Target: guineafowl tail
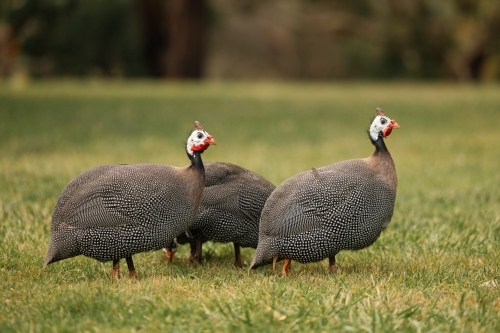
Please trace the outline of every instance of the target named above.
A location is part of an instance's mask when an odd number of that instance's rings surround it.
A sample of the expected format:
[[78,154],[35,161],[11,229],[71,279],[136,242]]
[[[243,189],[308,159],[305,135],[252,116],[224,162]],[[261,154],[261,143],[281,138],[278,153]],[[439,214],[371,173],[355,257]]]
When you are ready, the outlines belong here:
[[57,261],[76,256],[81,254],[80,247],[78,242],[76,233],[71,229],[60,229],[52,232],[49,245],[44,261],[43,267],[44,269],[47,265]]
[[273,263],[273,258],[279,253],[277,252],[272,244],[272,239],[260,239],[254,256],[250,265],[250,269],[255,269],[261,266]]

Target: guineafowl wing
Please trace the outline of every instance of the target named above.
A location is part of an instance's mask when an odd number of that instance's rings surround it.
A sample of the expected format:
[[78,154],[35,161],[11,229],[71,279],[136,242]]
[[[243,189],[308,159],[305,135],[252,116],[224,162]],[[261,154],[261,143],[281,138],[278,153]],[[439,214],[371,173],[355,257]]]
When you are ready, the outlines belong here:
[[86,171],[70,183],[67,188],[73,194],[69,197],[64,193],[60,196],[66,198],[63,203],[59,204],[60,208],[58,212],[59,219],[64,227],[80,228],[104,227],[144,223],[159,223],[164,222],[168,219],[174,219],[180,213],[175,210],[182,210],[183,186],[176,179],[175,168],[162,165],[144,164],[124,165],[102,166]]
[[213,207],[222,211],[226,211],[237,217],[253,220],[258,220],[263,206],[275,186],[262,177],[250,171],[238,166],[229,163],[216,162],[205,164],[206,179],[205,184],[205,190],[202,205],[206,207]]
[[239,189],[239,193],[240,193],[238,205],[239,205],[239,210],[245,214],[247,218],[254,221],[258,221],[260,218],[262,210],[268,198],[275,189],[274,185],[265,179],[253,173],[248,172],[246,177],[242,178]]
[[374,197],[370,191],[381,184],[372,171],[367,168],[366,163],[361,160],[349,160],[301,173],[290,178],[276,188],[267,201],[262,212],[261,221],[261,231],[267,236],[280,238],[299,234],[320,228],[325,229],[332,229],[341,224],[357,222],[351,216],[361,216],[368,213],[360,208],[366,208],[366,201]]
[[204,194],[201,205],[205,207],[211,207],[230,212],[234,214],[238,214],[238,210],[239,194],[236,188],[228,186],[220,185],[213,185],[205,188]]
[[226,211],[237,216],[246,216],[239,209],[240,183],[239,178],[241,174],[244,174],[245,169],[229,163],[216,162],[210,163],[205,163],[205,190],[201,205],[209,209],[213,209],[221,211]]
[[307,171],[294,176],[285,181],[273,191],[264,206],[261,217],[260,228],[260,233],[267,236],[280,238],[293,235],[298,234],[318,228],[321,226],[321,208],[321,203],[319,185],[318,179],[313,175],[311,171]]
[[205,189],[204,196],[202,202],[202,206],[208,208],[212,208],[230,213],[236,217],[253,220],[258,220],[263,206],[267,198],[271,192],[267,193],[252,193],[251,188],[246,188],[241,184],[232,183],[230,187],[224,184],[207,187]]

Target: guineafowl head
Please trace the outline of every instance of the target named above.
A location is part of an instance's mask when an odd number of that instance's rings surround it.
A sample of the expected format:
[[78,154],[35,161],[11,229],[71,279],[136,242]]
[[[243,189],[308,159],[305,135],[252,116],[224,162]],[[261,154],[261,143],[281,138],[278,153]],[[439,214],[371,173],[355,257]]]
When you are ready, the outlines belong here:
[[207,149],[211,144],[216,145],[215,139],[204,130],[201,124],[197,121],[195,121],[195,129],[188,138],[187,142],[186,151],[188,155],[193,156],[196,152],[201,153]]
[[372,122],[369,131],[369,136],[374,143],[379,137],[385,138],[389,136],[393,129],[398,129],[399,125],[396,121],[387,117],[382,109],[376,108],[377,115]]

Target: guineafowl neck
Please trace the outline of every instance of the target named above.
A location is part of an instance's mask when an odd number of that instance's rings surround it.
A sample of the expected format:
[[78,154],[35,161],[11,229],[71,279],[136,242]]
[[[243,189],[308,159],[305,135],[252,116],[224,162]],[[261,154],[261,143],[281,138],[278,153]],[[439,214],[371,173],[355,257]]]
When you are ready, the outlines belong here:
[[381,177],[388,186],[395,192],[397,187],[397,176],[395,166],[392,158],[386,146],[382,137],[379,137],[376,141],[372,141],[375,147],[375,151],[372,156],[368,158],[368,162],[373,171]]
[[375,150],[374,155],[385,154],[389,155],[390,157],[390,154],[388,150],[382,137],[383,136],[379,136],[375,141],[372,140],[373,145],[375,146]]
[[203,163],[200,152],[195,152],[194,154],[189,156],[191,161],[191,165],[187,168],[191,172],[190,180],[191,198],[193,199],[196,210],[199,208],[203,195],[205,184],[205,171]]
[[188,155],[191,161],[191,163],[190,168],[202,171],[203,173],[204,171],[204,167],[200,152],[196,152],[192,155]]

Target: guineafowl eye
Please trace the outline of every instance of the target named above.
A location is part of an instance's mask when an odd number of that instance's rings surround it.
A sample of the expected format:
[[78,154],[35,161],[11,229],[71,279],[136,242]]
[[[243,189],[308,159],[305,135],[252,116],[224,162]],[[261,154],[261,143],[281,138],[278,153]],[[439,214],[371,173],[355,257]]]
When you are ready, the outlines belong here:
[[381,124],[384,125],[387,123],[387,119],[383,118],[381,118],[380,121]]
[[199,131],[197,136],[199,139],[203,138],[203,134],[200,132]]

